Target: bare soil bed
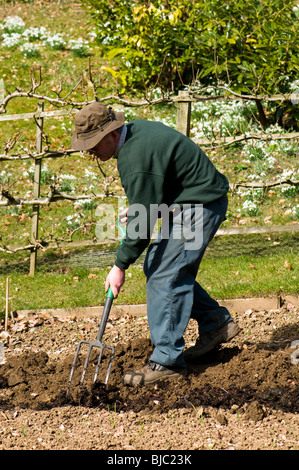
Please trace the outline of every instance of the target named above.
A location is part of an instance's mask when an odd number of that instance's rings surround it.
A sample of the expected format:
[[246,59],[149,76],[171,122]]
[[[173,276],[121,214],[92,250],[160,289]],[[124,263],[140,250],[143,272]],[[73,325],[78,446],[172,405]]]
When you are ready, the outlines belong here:
[[[100,318],[59,318],[52,315],[32,315],[10,319],[7,333],[1,325],[0,338],[5,344],[5,363],[0,366],[0,450],[182,450],[299,450],[299,366],[291,362],[292,342],[299,339],[299,310],[290,304],[276,310],[258,311],[248,310],[243,314],[234,313],[235,319],[243,330],[234,340],[202,358],[197,364],[188,364],[188,377],[175,381],[164,381],[145,387],[130,387],[122,385],[123,372],[144,365],[151,352],[151,345],[146,318],[111,313],[104,338],[106,345],[115,346],[115,355],[108,385],[103,384],[108,358],[103,359],[99,380],[92,387],[88,369],[83,393],[78,394],[78,386],[82,370],[78,365],[73,379],[70,396],[66,396],[67,385],[77,343],[80,339],[95,340]],[[187,347],[196,340],[196,325],[191,322],[185,337]],[[91,365],[94,369],[96,358],[92,356]]]

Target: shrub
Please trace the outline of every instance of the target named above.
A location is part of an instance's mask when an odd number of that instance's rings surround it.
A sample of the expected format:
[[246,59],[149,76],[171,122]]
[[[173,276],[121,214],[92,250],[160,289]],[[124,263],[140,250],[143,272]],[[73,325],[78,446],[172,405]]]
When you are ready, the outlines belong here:
[[[297,79],[299,62],[298,53],[297,10],[294,10],[295,0],[270,0],[266,1],[246,0],[223,2],[217,0],[193,1],[155,0],[148,2],[137,0],[133,2],[118,0],[88,0],[83,3],[89,7],[97,29],[97,41],[104,55],[111,60],[117,59],[116,67],[108,69],[119,84],[120,90],[132,87],[153,87],[158,83],[164,90],[188,85],[197,78],[206,86],[212,83],[230,83],[235,92],[264,94],[285,93],[291,92],[291,84]],[[294,112],[294,106],[288,102],[271,110],[272,121],[281,120],[284,113],[290,115]],[[258,110],[260,120],[265,128],[268,124],[268,118],[260,103]],[[289,119],[292,126],[296,120]]]

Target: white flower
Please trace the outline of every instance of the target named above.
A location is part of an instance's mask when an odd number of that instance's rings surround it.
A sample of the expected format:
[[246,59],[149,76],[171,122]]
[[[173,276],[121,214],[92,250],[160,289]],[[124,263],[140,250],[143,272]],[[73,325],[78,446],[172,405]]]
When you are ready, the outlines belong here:
[[25,26],[25,24],[23,20],[18,16],[13,16],[15,17],[8,16],[3,22],[3,26],[2,24],[3,29],[9,32],[21,32]]
[[60,33],[55,33],[54,35],[50,35],[45,38],[44,43],[46,45],[53,49],[58,50],[62,50],[64,49],[66,45],[66,41],[64,39],[63,35]]
[[92,178],[94,179],[97,178],[97,175],[89,170],[87,169],[85,169],[85,177]]
[[97,36],[97,35],[96,31],[93,31],[89,33],[89,35],[93,41]]
[[28,41],[32,41],[32,42],[40,39],[44,39],[47,35],[47,31],[45,27],[41,26],[43,27],[37,28],[39,27],[31,27],[25,30],[22,35]]
[[256,205],[253,201],[247,200],[243,203],[243,204],[242,208],[244,212],[248,213],[250,215],[256,215],[256,213],[258,209]]
[[285,169],[280,176],[280,180],[282,180],[280,181],[290,179],[293,175],[294,174],[294,170],[292,169]]
[[291,209],[291,212],[292,216],[299,217],[299,205],[295,206]]
[[285,187],[281,187],[281,194],[286,197],[290,197],[294,196],[295,197],[297,193],[297,190],[295,186],[283,186]]
[[74,202],[74,206],[75,208],[80,207],[84,205],[85,201],[84,199],[80,199]]
[[29,43],[24,43],[20,48],[20,49],[24,56],[28,58],[37,56],[39,53],[37,49],[33,44]]
[[77,39],[73,39],[69,41],[69,46],[75,55],[80,56],[82,57],[87,55],[89,51],[89,45],[88,41],[84,40],[81,38]]
[[76,178],[76,176],[67,174],[63,175],[59,175],[59,180],[75,180]]
[[277,160],[273,157],[271,156],[270,155],[267,159],[269,165],[269,169],[270,167],[271,169],[275,167],[276,161]]
[[14,47],[19,45],[22,40],[22,34],[18,33],[11,33],[13,34],[4,33],[2,36],[3,40],[2,45],[7,48],[14,48]]

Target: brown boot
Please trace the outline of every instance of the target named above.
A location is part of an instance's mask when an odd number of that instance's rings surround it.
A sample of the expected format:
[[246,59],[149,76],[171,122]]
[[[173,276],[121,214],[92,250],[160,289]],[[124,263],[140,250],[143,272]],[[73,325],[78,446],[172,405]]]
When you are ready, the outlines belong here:
[[237,335],[241,330],[235,322],[232,321],[223,327],[200,335],[196,342],[196,344],[188,349],[184,353],[184,358],[188,361],[193,361],[205,354],[211,351],[221,344],[229,341]]
[[150,384],[163,379],[172,378],[176,378],[181,377],[186,375],[187,373],[186,369],[182,368],[172,369],[166,367],[151,361],[149,361],[145,366],[138,370],[134,371],[127,372],[124,376],[124,383],[128,385],[145,385]]

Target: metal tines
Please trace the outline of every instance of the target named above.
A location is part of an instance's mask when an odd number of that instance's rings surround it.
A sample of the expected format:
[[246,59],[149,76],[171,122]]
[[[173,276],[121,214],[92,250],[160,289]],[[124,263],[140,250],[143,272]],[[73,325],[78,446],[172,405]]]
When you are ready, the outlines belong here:
[[100,350],[98,359],[93,380],[93,383],[95,383],[97,379],[101,362],[104,349],[110,350],[111,352],[105,380],[105,385],[107,384],[110,373],[115,350],[114,347],[108,346],[102,343],[102,339],[105,329],[108,318],[111,308],[113,300],[113,294],[111,288],[109,288],[107,295],[105,304],[96,340],[92,341],[81,340],[78,344],[72,365],[67,389],[67,397],[69,394],[72,380],[74,372],[78,359],[81,348],[84,344],[89,345],[88,350],[84,365],[79,387],[79,391],[81,391],[83,384],[89,361],[91,352],[93,348],[99,348]]
[[[93,383],[95,383],[97,379],[101,362],[104,349],[109,349],[111,352],[111,354],[107,370],[105,381],[105,385],[107,384],[109,377],[110,373],[115,350],[114,347],[108,346],[102,343],[102,339],[111,308],[113,301],[114,297],[112,291],[110,286],[107,293],[104,309],[103,313],[99,327],[98,333],[95,341],[91,341],[81,340],[78,344],[72,365],[67,389],[67,397],[69,394],[72,380],[77,361],[79,356],[80,350],[83,344],[89,345],[88,351],[86,357],[80,382],[79,392],[82,388],[90,357],[91,352],[93,348],[99,348],[100,351],[94,376]],[[120,231],[121,239],[120,244],[122,244],[123,239],[126,235],[126,231],[124,227],[122,227],[120,223],[121,217],[118,217],[117,221],[117,225]]]
[[[114,347],[109,346],[102,344],[102,339],[111,308],[113,301],[114,297],[110,286],[107,293],[107,294],[104,308],[96,340],[94,341],[88,341],[84,340],[80,341],[77,347],[72,365],[67,389],[67,397],[69,394],[72,380],[77,361],[79,356],[80,350],[83,344],[89,345],[88,352],[85,361],[81,378],[79,391],[83,389],[82,388],[92,349],[95,348],[99,348],[100,351],[94,376],[93,383],[95,383],[97,379],[102,358],[102,355],[105,348],[110,350],[111,354],[107,370],[105,381],[105,385],[107,384],[111,369],[112,363],[114,356]],[[121,217],[118,217],[117,221],[117,225],[120,231],[121,237],[120,245],[122,242],[126,234],[126,231],[124,227],[122,227],[120,223]]]

